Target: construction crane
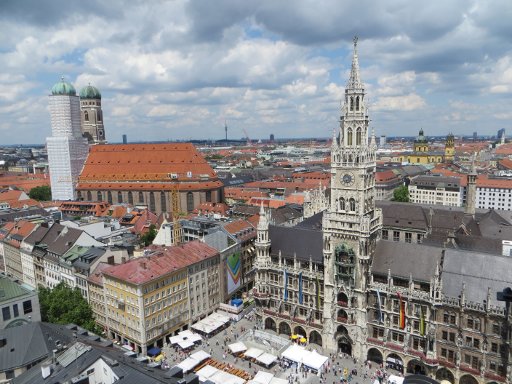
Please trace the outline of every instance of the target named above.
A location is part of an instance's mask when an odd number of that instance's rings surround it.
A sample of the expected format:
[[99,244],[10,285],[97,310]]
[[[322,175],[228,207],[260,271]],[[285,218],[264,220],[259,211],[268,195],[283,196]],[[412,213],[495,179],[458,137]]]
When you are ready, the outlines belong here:
[[177,245],[182,243],[182,230],[181,225],[179,221],[180,211],[181,211],[180,206],[181,206],[180,202],[179,193],[179,184],[177,183],[173,185],[171,192],[171,212],[173,223],[172,231],[173,233],[172,239],[173,241],[173,245]]
[[249,146],[251,145],[251,141],[247,132],[245,128],[243,128],[243,131],[245,134],[247,142],[248,147]]

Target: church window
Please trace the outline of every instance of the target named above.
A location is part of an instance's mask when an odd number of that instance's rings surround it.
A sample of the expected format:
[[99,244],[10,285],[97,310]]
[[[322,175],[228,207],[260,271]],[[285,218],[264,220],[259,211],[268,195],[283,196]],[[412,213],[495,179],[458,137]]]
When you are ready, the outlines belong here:
[[103,197],[102,199],[102,194],[99,190],[97,193],[97,201],[102,201]]
[[165,192],[161,191],[160,197],[161,199],[161,211],[164,212],[168,209],[167,208]]
[[354,109],[354,98],[352,97],[350,97],[350,111],[353,111]]
[[356,111],[359,111],[359,97],[360,96],[356,97]]
[[344,211],[346,209],[345,206],[345,199],[342,197],[339,201],[340,206],[340,210]]
[[85,121],[89,121],[89,118],[88,111],[84,111],[84,119]]
[[112,198],[112,194],[111,191],[108,191],[107,194],[107,200],[109,204],[112,204],[113,202]]
[[206,203],[207,202],[211,202],[212,200],[211,191],[206,191],[205,196]]
[[87,191],[87,201],[92,201],[92,195],[91,191]]
[[347,131],[347,145],[351,146],[353,141],[353,133],[351,128],[350,127]]
[[139,203],[143,203],[144,202],[144,198],[143,193],[141,190],[138,195],[138,199]]
[[356,209],[355,199],[351,198],[349,201],[350,207],[350,211],[354,212]]
[[122,203],[123,201],[122,192],[120,191],[118,191],[117,198],[118,203]]
[[133,196],[132,191],[128,191],[128,202],[129,204],[133,204]]
[[356,134],[356,145],[361,145],[362,138],[362,134],[360,126],[358,129],[357,127]]
[[192,192],[188,192],[187,195],[187,212],[192,212],[194,208],[194,199],[193,194]]
[[80,201],[82,200],[81,192],[79,190],[77,193],[77,200]]
[[149,207],[150,211],[155,212],[156,210],[155,203],[155,199],[154,192],[150,192],[150,198]]

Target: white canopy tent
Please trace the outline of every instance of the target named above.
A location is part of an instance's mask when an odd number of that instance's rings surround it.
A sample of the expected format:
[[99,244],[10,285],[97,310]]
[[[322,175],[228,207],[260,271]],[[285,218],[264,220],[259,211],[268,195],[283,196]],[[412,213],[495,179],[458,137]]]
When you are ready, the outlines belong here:
[[173,345],[177,344],[181,346],[180,347],[184,348],[188,348],[188,346],[186,347],[182,346],[181,343],[185,343],[182,345],[187,345],[191,342],[193,346],[193,343],[197,342],[202,341],[202,338],[200,334],[194,333],[189,330],[186,330],[181,332],[177,335],[169,338],[169,342]]
[[209,380],[217,384],[244,384],[245,380],[239,377],[223,371],[219,370],[218,369],[208,365],[205,366],[195,373],[199,376],[200,381],[203,382]]
[[229,350],[230,348],[231,353],[238,353],[243,352],[247,350],[247,348],[244,343],[241,342],[238,342],[228,345]]
[[317,371],[323,371],[324,367],[328,360],[328,357],[319,354],[315,351],[310,352],[303,347],[297,345],[297,344],[293,344],[285,350],[281,355],[284,358],[297,363],[302,364]]
[[405,378],[403,377],[398,376],[394,375],[390,375],[388,378],[388,384],[403,384],[403,382]]
[[202,350],[201,350],[194,353],[188,358],[183,361],[176,366],[180,367],[183,371],[185,373],[187,373],[191,371],[197,366],[204,361],[210,358],[212,356],[206,352]]
[[180,348],[185,349],[187,349],[195,345],[194,344],[194,343],[188,340],[184,340],[177,343]]
[[269,384],[274,376],[273,374],[266,372],[262,371],[258,371],[258,372],[252,380],[260,384]]
[[275,377],[271,380],[270,384],[288,384],[288,381],[285,379],[283,379]]
[[229,317],[223,315],[218,313],[212,313],[212,314],[196,323],[192,325],[192,328],[206,334],[209,334],[215,331],[230,321]]
[[249,348],[244,354],[245,357],[256,359],[257,358],[264,353],[264,351],[260,349],[256,348]]
[[256,358],[257,361],[262,363],[263,364],[268,367],[269,366],[274,363],[277,359],[277,356],[273,355],[269,353],[264,353],[262,354]]

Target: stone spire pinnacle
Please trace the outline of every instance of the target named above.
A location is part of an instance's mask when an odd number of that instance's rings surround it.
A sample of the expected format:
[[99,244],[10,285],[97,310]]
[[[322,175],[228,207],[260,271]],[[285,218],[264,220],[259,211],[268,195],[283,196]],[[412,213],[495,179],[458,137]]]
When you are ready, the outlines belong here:
[[358,38],[356,35],[353,40],[354,47],[352,63],[351,71],[349,79],[347,85],[347,89],[362,89],[363,87],[362,83],[360,79],[359,68],[357,49]]
[[375,134],[375,130],[372,128],[371,140],[370,141],[370,146],[372,149],[376,149],[377,147]]

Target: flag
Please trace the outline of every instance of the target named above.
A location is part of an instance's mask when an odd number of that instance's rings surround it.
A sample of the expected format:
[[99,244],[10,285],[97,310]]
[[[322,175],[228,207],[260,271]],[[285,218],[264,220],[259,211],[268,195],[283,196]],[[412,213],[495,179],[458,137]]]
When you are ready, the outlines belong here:
[[420,323],[419,327],[420,335],[423,336],[425,335],[425,315],[423,309],[424,308],[420,306]]
[[316,278],[316,284],[317,294],[316,301],[317,309],[321,308],[320,307],[320,286],[318,276]]
[[288,297],[288,290],[287,285],[288,279],[288,275],[286,270],[284,270],[284,301],[287,301]]
[[299,304],[303,304],[303,285],[302,276],[302,272],[300,272],[299,275],[299,280],[298,284],[299,292]]
[[399,299],[400,317],[399,321],[399,325],[400,329],[405,329],[406,318],[405,307],[405,302],[399,292],[397,292],[397,295]]
[[381,301],[380,290],[377,289],[378,308],[379,312],[379,323],[383,323],[384,322],[383,315],[381,308]]

